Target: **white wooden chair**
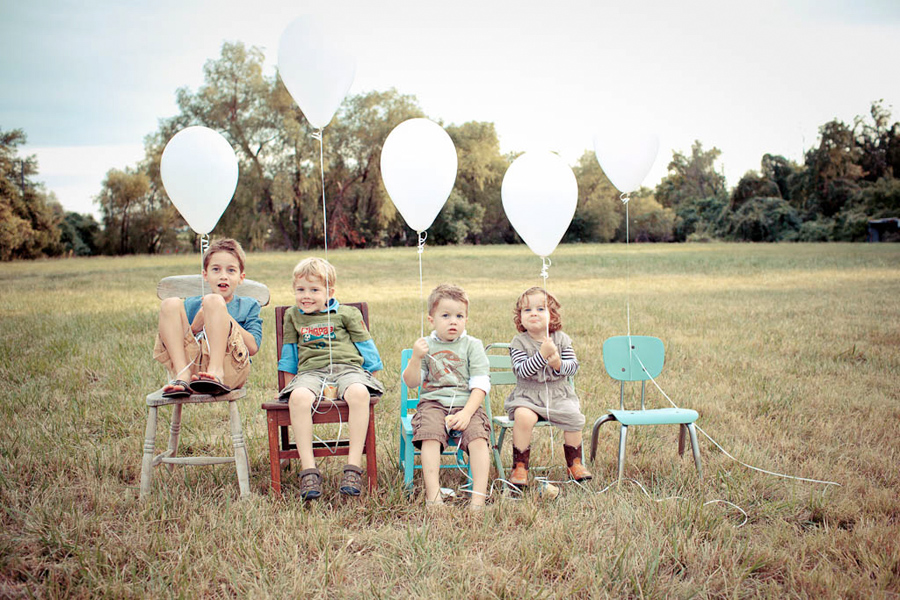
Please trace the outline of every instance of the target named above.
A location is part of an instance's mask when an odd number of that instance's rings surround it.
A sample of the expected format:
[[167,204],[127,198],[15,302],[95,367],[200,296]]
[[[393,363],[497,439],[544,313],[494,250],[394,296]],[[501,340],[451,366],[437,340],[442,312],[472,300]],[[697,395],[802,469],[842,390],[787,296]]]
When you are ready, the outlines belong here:
[[[149,495],[154,467],[165,463],[171,471],[174,465],[211,465],[229,463],[235,463],[241,497],[250,496],[249,473],[249,460],[236,401],[246,396],[248,390],[244,387],[235,389],[229,393],[217,396],[195,394],[180,398],[163,398],[162,387],[146,397],[148,416],[145,434],[141,474],[140,495],[142,499]],[[228,402],[231,434],[235,455],[226,457],[203,456],[193,457],[177,457],[177,451],[181,425],[182,407],[186,404],[202,404]],[[186,297],[200,295],[202,279],[200,275],[165,277],[157,285],[157,293],[160,300],[172,297]],[[154,456],[157,429],[158,407],[173,404],[168,447],[164,452]],[[269,303],[270,293],[266,285],[246,279],[236,290],[236,295],[255,298],[263,307]],[[205,291],[210,291],[207,284]]]

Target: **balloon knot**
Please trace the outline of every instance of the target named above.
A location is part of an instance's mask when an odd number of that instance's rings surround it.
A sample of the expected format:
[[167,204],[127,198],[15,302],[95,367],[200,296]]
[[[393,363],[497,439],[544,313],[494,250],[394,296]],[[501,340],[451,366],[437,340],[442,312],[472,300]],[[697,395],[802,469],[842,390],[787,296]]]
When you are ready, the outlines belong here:
[[427,232],[418,232],[417,253],[422,254],[424,250],[425,242],[427,238]]
[[313,138],[319,141],[322,141],[323,131],[322,129],[319,129],[314,131],[309,135]]
[[549,257],[542,257],[542,267],[540,275],[544,282],[546,288],[546,280],[548,277],[548,268],[552,263]]
[[630,198],[627,192],[621,194],[620,199],[623,204],[627,204],[629,202]]
[[209,247],[210,243],[209,234],[202,234],[200,237],[200,252],[202,257],[205,254]]

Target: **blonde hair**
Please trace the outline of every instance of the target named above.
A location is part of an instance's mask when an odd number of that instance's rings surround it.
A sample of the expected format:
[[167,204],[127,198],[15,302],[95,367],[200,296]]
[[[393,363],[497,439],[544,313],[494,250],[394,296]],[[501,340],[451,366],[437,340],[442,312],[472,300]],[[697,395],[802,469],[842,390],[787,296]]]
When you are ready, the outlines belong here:
[[556,332],[562,328],[562,322],[560,313],[561,305],[555,296],[538,286],[534,286],[522,293],[517,300],[514,310],[514,323],[519,332],[525,332],[526,330],[521,321],[521,310],[527,306],[527,297],[531,295],[543,294],[546,300],[546,304],[550,314],[549,327],[548,325],[549,333]]
[[245,254],[240,243],[233,239],[229,238],[225,238],[215,241],[210,244],[204,255],[202,264],[204,271],[208,269],[208,265],[212,255],[217,252],[225,252],[233,255],[237,260],[239,264],[240,272],[244,274],[245,268]]
[[469,301],[466,293],[461,287],[451,284],[440,284],[430,294],[427,301],[429,315],[433,316],[434,311],[441,300],[447,299],[463,303],[468,314]]
[[336,272],[333,266],[326,260],[316,257],[310,257],[299,262],[295,267],[292,274],[292,282],[296,282],[299,278],[316,279],[331,288],[335,287],[336,280]]

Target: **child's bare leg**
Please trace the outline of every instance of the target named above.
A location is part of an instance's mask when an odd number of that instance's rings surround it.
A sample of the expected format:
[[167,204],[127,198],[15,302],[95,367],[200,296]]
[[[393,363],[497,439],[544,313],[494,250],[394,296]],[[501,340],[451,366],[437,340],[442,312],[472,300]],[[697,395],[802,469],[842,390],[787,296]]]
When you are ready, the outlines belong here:
[[579,448],[582,444],[582,431],[563,431],[564,439],[565,444],[574,447]]
[[474,506],[484,505],[486,498],[490,467],[490,451],[487,441],[483,439],[475,439],[468,446],[468,451],[473,480],[471,503]]
[[184,348],[184,337],[190,326],[188,322],[183,300],[178,298],[168,298],[162,301],[160,308],[158,329],[161,340],[166,349],[173,364],[174,372],[174,379],[189,380],[188,363]]
[[520,450],[524,450],[528,448],[530,444],[534,427],[538,421],[539,417],[537,413],[530,409],[525,407],[518,407],[514,413],[513,439],[513,443],[516,448]]
[[313,392],[305,388],[296,388],[291,393],[288,402],[292,428],[294,432],[295,443],[299,453],[303,471],[316,467],[312,446],[313,435],[312,430],[312,405],[315,399]]
[[421,447],[421,458],[423,477],[425,485],[425,494],[426,502],[441,502],[439,477],[440,463],[441,443],[436,440],[423,440]]
[[345,392],[344,399],[349,404],[349,438],[348,463],[358,467],[361,466],[362,454],[368,426],[370,395],[367,387],[359,383],[355,383],[349,386]]
[[231,331],[231,321],[224,298],[216,294],[208,294],[203,297],[202,306],[204,317],[204,328],[209,346],[209,363],[205,372],[221,381],[224,376],[224,359],[227,341]]

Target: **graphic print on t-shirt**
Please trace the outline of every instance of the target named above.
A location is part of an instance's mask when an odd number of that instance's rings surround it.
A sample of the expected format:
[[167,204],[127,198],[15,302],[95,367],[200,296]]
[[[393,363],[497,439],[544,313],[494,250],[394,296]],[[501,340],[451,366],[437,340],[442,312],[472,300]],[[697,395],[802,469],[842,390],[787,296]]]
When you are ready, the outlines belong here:
[[453,352],[448,350],[444,350],[433,353],[427,360],[428,370],[428,377],[423,383],[422,387],[424,392],[445,388],[457,387],[465,381],[460,369],[462,362],[459,356]]
[[299,332],[300,338],[304,345],[320,348],[325,347],[328,339],[335,340],[334,326],[327,323],[317,324],[307,326],[302,326]]

